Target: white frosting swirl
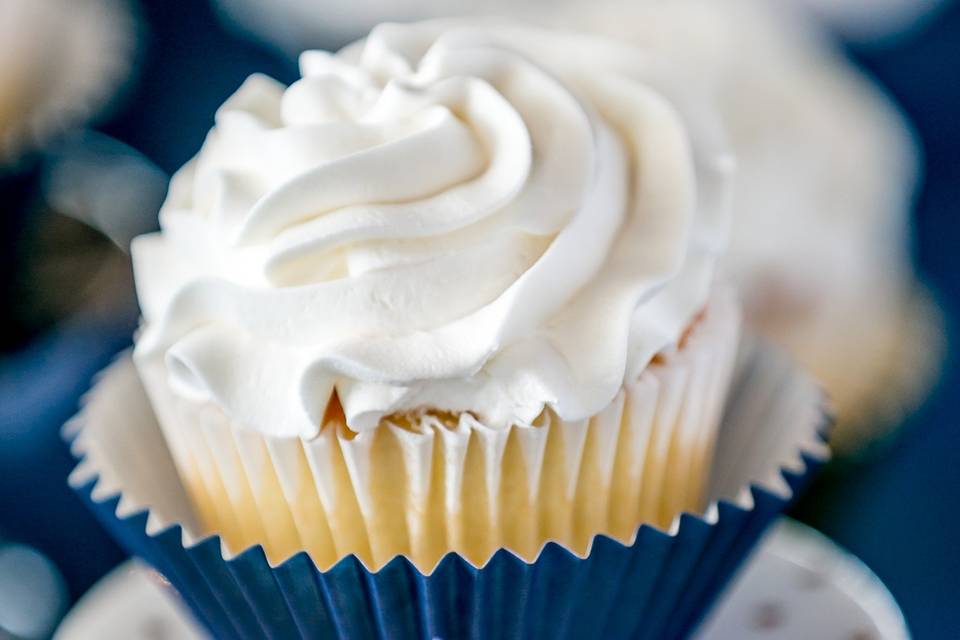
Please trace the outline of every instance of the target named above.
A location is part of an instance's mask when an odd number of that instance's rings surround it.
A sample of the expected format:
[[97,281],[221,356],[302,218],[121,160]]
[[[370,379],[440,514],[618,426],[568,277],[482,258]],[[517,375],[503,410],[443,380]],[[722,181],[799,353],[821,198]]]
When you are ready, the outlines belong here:
[[216,123],[198,156],[176,175],[161,215],[162,232],[137,238],[132,249],[145,327],[136,347],[138,358],[165,357],[171,384],[179,393],[217,402],[237,424],[275,435],[314,436],[335,390],[352,429],[372,429],[385,414],[424,407],[473,412],[491,426],[531,422],[548,406],[566,420],[594,415],[659,352],[672,347],[708,297],[714,263],[727,233],[727,186],[732,164],[711,121],[671,92],[653,60],[625,45],[494,22],[442,22],[380,26],[366,39],[335,55],[310,51],[301,57],[303,78],[288,88],[255,75],[217,112]]

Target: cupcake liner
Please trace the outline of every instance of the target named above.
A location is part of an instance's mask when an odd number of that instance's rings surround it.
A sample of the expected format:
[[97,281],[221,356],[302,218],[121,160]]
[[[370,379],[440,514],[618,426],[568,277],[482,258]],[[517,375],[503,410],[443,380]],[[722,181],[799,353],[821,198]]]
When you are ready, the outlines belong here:
[[642,524],[627,545],[603,534],[593,538],[584,554],[577,554],[554,542],[547,543],[530,563],[502,548],[480,567],[451,551],[428,573],[421,572],[407,556],[397,556],[373,572],[354,554],[322,571],[304,551],[272,566],[258,544],[232,556],[219,536],[198,537],[199,527],[130,358],[123,357],[107,371],[86,401],[83,411],[64,431],[80,461],[69,482],[121,542],[164,574],[215,637],[258,638],[332,637],[349,638],[427,638],[682,637],[690,633],[760,535],[828,455],[820,433],[827,423],[819,389],[778,352],[749,345],[742,348],[717,441],[715,465],[707,486],[708,505],[701,515],[681,513],[666,530]]
[[636,383],[624,387],[606,408],[588,420],[566,421],[549,412],[534,424],[494,430],[467,413],[457,416],[427,413],[388,419],[376,430],[354,433],[338,421],[328,421],[314,440],[270,437],[234,425],[214,403],[192,401],[172,392],[161,358],[135,361],[154,407],[160,407],[159,422],[205,531],[219,533],[232,553],[260,543],[273,564],[305,549],[322,570],[353,552],[370,568],[377,569],[399,554],[408,557],[421,571],[428,571],[450,550],[480,566],[500,547],[530,561],[548,539],[582,555],[597,532],[628,542],[641,522],[667,527],[679,512],[702,510],[715,435],[736,352],[739,318],[732,296],[718,296],[692,327],[681,348],[648,366]]

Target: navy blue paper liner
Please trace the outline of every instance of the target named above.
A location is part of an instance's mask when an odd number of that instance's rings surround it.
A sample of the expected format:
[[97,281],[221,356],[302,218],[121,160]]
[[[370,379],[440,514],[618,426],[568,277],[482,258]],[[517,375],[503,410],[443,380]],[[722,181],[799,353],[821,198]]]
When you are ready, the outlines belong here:
[[[326,572],[319,571],[303,551],[271,569],[261,547],[252,547],[230,561],[222,558],[219,536],[210,536],[192,548],[183,548],[181,527],[176,524],[153,536],[146,534],[147,511],[122,518],[115,516],[120,496],[98,501],[92,497],[95,479],[75,488],[103,524],[133,554],[143,558],[171,581],[197,618],[218,638],[585,638],[682,638],[694,628],[765,529],[789,501],[760,487],[751,487],[755,508],[747,510],[725,501],[720,502],[717,521],[712,525],[696,515],[683,514],[674,536],[643,524],[631,547],[601,534],[584,560],[554,542],[548,543],[534,563],[527,563],[506,550],[499,550],[480,570],[453,552],[445,556],[431,575],[424,575],[405,558],[399,556],[377,572],[368,572],[356,557],[346,557]],[[783,472],[793,492],[797,493],[822,461],[805,455],[804,473]]]
[[[93,497],[99,475],[73,487],[102,523],[130,553],[144,559],[168,579],[197,619],[217,638],[341,638],[351,640],[373,638],[478,638],[683,638],[691,634],[766,529],[800,491],[825,460],[800,451],[801,470],[780,469],[789,491],[785,496],[756,484],[750,485],[751,508],[723,500],[716,503],[715,522],[685,512],[671,533],[642,524],[631,546],[598,534],[584,559],[556,543],[548,542],[532,564],[501,548],[480,569],[454,552],[448,553],[428,576],[401,555],[371,573],[356,556],[347,556],[323,572],[304,551],[271,568],[261,546],[253,546],[229,560],[223,557],[220,537],[214,534],[187,548],[179,523],[154,534],[147,534],[148,509],[118,518],[119,493],[103,499]],[[824,412],[823,440],[830,420]]]

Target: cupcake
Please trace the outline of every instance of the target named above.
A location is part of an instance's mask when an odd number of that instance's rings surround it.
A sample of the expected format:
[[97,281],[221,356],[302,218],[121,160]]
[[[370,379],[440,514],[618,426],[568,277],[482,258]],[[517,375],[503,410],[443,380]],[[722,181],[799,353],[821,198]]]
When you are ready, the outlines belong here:
[[715,99],[738,163],[730,246],[720,268],[737,285],[743,299],[745,325],[786,348],[822,382],[833,400],[838,420],[830,444],[843,453],[854,453],[885,434],[924,398],[935,376],[943,346],[940,313],[910,267],[908,218],[918,174],[918,151],[908,125],[894,103],[847,62],[802,14],[755,0],[718,3],[707,0],[648,0],[641,2],[611,2],[558,14],[555,21],[622,39],[665,56],[698,78]]
[[[305,52],[301,79],[288,87],[254,75],[222,106],[198,155],[173,178],[158,233],[135,238],[132,253],[143,322],[132,359],[153,410],[148,417],[126,359],[105,376],[78,422],[74,451],[84,460],[73,481],[118,536],[158,566],[217,635],[233,635],[250,622],[267,636],[414,637],[551,637],[554,623],[584,631],[602,625],[612,637],[634,637],[637,626],[666,638],[690,629],[762,530],[800,485],[813,460],[800,455],[822,426],[818,391],[776,358],[745,366],[735,297],[714,276],[729,226],[729,186],[734,164],[706,102],[663,62],[632,46],[496,21],[449,20],[382,27],[338,53]],[[550,603],[570,602],[566,614],[546,620]],[[168,449],[177,487],[162,473]],[[739,391],[727,402],[735,370]]]
[[[376,28],[369,38],[335,55],[311,51],[301,58],[303,78],[289,87],[254,75],[221,108],[202,150],[173,180],[157,234],[138,237],[131,247],[144,322],[134,356],[183,477],[202,519],[236,550],[259,542],[276,561],[306,546],[322,567],[354,552],[375,568],[403,553],[425,569],[450,550],[481,563],[504,542],[529,559],[551,538],[581,552],[597,532],[629,534],[644,520],[667,525],[682,508],[697,510],[739,330],[736,304],[712,282],[728,219],[727,184],[734,164],[701,104],[673,95],[649,59],[630,48],[494,23],[434,23]],[[644,513],[609,508],[646,463],[665,486],[643,497]],[[657,421],[656,454],[640,441]]]
[[109,0],[9,0],[0,4],[0,167],[14,163],[25,153],[45,143],[52,136],[79,125],[102,109],[128,74],[133,51],[133,24],[127,8],[123,4]]

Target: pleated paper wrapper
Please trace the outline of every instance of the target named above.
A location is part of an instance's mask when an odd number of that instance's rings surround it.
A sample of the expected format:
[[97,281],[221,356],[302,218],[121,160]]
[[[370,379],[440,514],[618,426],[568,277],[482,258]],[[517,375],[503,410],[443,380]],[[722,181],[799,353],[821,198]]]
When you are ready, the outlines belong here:
[[[126,355],[103,374],[78,415],[64,430],[80,462],[69,482],[122,544],[166,576],[198,619],[219,638],[438,638],[683,637],[691,632],[766,526],[776,517],[828,454],[822,438],[827,422],[821,390],[780,353],[750,343],[741,348],[716,441],[714,465],[706,482],[705,509],[678,514],[665,528],[649,522],[638,527],[624,540],[604,534],[589,538],[579,552],[551,540],[526,559],[523,550],[500,548],[481,564],[455,552],[446,553],[426,570],[408,554],[394,556],[381,566],[372,548],[367,559],[353,552],[328,566],[303,549],[284,559],[269,558],[262,543],[237,550],[217,534],[204,534],[134,367]],[[508,504],[484,538],[509,541],[513,506]],[[588,506],[557,527],[580,531],[597,506]],[[643,504],[647,468],[634,487],[635,504]],[[617,504],[631,504],[631,496],[612,496]],[[662,487],[652,495],[672,495]],[[422,527],[433,522],[426,513]]]
[[171,390],[162,358],[134,359],[200,523],[198,534],[219,533],[230,553],[261,543],[270,562],[277,563],[304,549],[323,570],[352,552],[374,571],[399,554],[408,557],[421,571],[429,572],[446,552],[455,551],[479,567],[500,547],[532,561],[544,543],[553,540],[582,556],[594,534],[606,533],[627,543],[641,522],[667,527],[678,512],[701,510],[720,415],[736,353],[740,314],[731,295],[717,296],[685,336],[680,348],[648,365],[636,382],[624,387],[606,408],[588,420],[564,421],[548,411],[533,424],[493,430],[469,414],[415,413],[389,418],[373,431],[355,433],[347,429],[341,416],[329,416],[315,439],[267,437],[235,426],[215,403],[187,400]]

